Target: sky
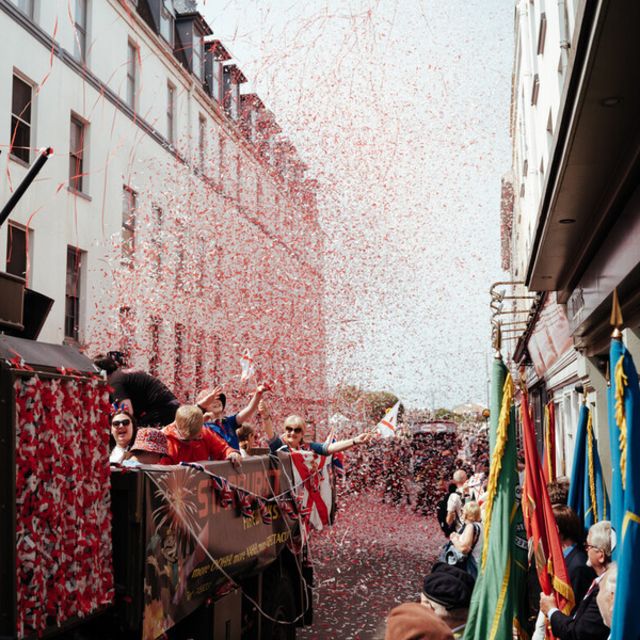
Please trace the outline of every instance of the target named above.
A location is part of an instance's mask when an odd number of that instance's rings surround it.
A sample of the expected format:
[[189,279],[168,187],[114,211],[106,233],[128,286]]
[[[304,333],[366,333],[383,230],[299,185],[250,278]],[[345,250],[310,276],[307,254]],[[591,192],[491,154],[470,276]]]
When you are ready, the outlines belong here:
[[319,179],[319,217],[325,235],[326,319],[329,338],[328,383],[347,383],[395,393],[407,407],[450,406],[469,401],[487,403],[487,380],[491,362],[489,288],[493,281],[506,279],[500,269],[499,218],[501,176],[510,169],[509,109],[513,45],[513,0],[234,0],[199,0],[202,13],[248,79],[242,92],[257,92],[309,167],[308,176]]

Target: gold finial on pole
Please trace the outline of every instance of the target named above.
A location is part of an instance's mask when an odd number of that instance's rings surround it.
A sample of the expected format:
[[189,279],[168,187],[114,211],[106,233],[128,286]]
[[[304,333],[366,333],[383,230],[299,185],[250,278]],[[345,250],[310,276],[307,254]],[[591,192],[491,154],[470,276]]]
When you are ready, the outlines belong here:
[[623,320],[622,313],[617,292],[617,288],[615,288],[613,294],[612,307],[610,319],[610,324],[614,327],[611,338],[620,340],[622,336],[621,330],[623,326]]

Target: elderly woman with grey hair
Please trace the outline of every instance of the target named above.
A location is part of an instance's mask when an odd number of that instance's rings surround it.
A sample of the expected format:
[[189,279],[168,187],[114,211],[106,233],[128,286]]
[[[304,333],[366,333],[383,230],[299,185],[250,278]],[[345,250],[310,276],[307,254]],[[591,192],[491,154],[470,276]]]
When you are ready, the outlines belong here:
[[587,554],[587,564],[595,570],[596,577],[583,599],[578,605],[573,615],[565,615],[556,608],[554,596],[541,594],[540,599],[540,609],[549,619],[554,636],[560,640],[607,640],[610,632],[603,619],[596,600],[599,590],[599,584],[605,574],[610,563],[613,546],[612,541],[613,536],[610,522],[602,521],[593,525],[589,530],[585,547]]

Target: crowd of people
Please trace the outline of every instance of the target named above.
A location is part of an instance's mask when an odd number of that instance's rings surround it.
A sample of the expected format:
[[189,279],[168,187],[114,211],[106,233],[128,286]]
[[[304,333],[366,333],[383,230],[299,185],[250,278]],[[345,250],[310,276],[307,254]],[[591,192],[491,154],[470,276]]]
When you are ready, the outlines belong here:
[[[357,448],[347,468],[347,491],[379,491],[382,500],[395,505],[408,505],[418,512],[436,516],[444,537],[441,554],[423,581],[421,602],[404,604],[390,612],[387,625],[387,639],[400,640],[412,638],[453,638],[450,628],[455,620],[463,621],[478,573],[483,540],[483,519],[489,468],[486,442],[474,438],[472,457],[461,460],[457,454],[470,446],[449,433],[441,431],[430,433],[421,432],[388,439],[378,439],[376,448]],[[127,467],[151,464],[227,460],[240,470],[242,458],[256,452],[305,449],[326,457],[369,442],[373,433],[366,431],[338,440],[333,438],[321,443],[307,441],[305,419],[296,415],[287,416],[277,434],[265,396],[270,390],[267,384],[259,384],[246,407],[234,414],[225,415],[226,398],[221,387],[206,388],[197,395],[195,405],[181,405],[164,383],[144,372],[126,369],[116,353],[96,358],[96,366],[105,371],[112,390],[111,443],[110,462]],[[608,521],[597,522],[585,533],[577,514],[567,505],[568,481],[563,478],[547,486],[576,606],[567,614],[557,609],[554,596],[542,594],[531,552],[528,586],[529,632],[534,640],[544,639],[548,626],[558,640],[605,640],[609,638],[617,571],[611,560],[616,537]],[[256,417],[260,429],[250,423]]]
[[[373,435],[367,432],[345,439],[321,443],[306,441],[306,421],[298,415],[290,415],[284,421],[281,434],[275,432],[269,407],[264,397],[271,389],[267,383],[259,384],[247,406],[235,414],[225,415],[226,396],[220,386],[204,389],[198,393],[195,404],[180,404],[173,393],[157,378],[143,371],[128,369],[123,355],[117,351],[95,357],[94,363],[98,369],[104,372],[111,389],[111,399],[114,409],[111,416],[110,463],[130,467],[150,464],[173,465],[183,462],[198,462],[226,460],[239,470],[242,458],[251,455],[253,451],[265,452],[259,446],[264,443],[270,452],[307,449],[319,455],[328,456],[368,442]],[[262,429],[257,429],[249,421],[258,416]]]
[[[557,608],[554,595],[543,594],[538,580],[533,549],[529,555],[530,562],[527,587],[528,609],[527,631],[532,640],[544,640],[549,628],[557,640],[607,640],[610,636],[617,572],[612,556],[615,545],[615,534],[609,521],[596,522],[586,533],[578,516],[567,504],[569,484],[565,477],[548,484],[548,489],[575,603],[571,612],[562,612]],[[439,557],[423,581],[420,603],[406,603],[390,612],[387,623],[387,640],[404,640],[423,638],[453,639],[451,628],[464,623],[477,575],[483,540],[483,507],[486,494],[487,470],[483,468],[469,478],[465,469],[456,469],[451,478],[449,495],[442,500],[446,507],[440,526],[447,537]]]

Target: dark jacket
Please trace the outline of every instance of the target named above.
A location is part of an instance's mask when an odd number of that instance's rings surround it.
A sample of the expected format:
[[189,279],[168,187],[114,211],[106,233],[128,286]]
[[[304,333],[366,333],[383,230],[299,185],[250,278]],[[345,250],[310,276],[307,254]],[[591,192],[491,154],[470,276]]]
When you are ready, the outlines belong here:
[[596,577],[595,571],[586,565],[587,560],[587,556],[582,548],[576,545],[572,551],[565,557],[565,562],[570,582],[574,592],[576,607],[578,606],[586,594],[592,582]]
[[596,598],[598,591],[597,585],[579,604],[573,615],[568,616],[559,611],[554,612],[550,618],[551,628],[554,635],[558,640],[605,640],[609,638],[610,630],[603,621],[597,605]]

